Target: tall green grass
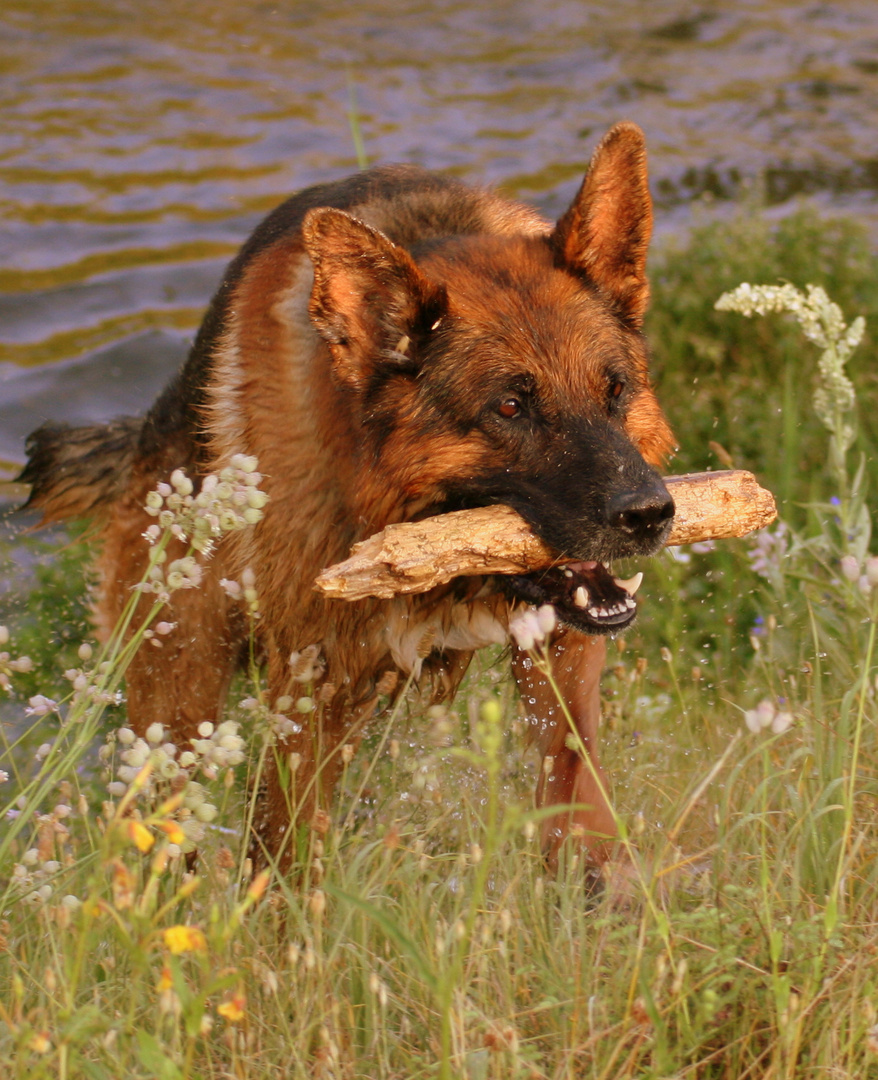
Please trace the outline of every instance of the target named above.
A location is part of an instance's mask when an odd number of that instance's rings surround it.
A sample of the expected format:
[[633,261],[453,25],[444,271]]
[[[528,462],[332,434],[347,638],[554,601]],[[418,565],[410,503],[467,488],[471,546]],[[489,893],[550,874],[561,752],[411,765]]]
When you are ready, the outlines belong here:
[[[849,316],[872,313],[875,266],[857,229],[802,213],[775,225],[756,216],[695,231],[686,247],[655,259],[652,334],[663,397],[681,441],[677,471],[727,464],[751,468],[780,495],[785,527],[763,538],[653,559],[638,627],[613,645],[604,683],[603,754],[636,867],[595,897],[580,857],[571,850],[555,878],[543,869],[531,801],[538,764],[524,748],[518,706],[499,657],[481,656],[454,708],[425,709],[411,696],[381,718],[343,775],[336,814],[307,837],[296,884],[252,876],[243,854],[246,776],[266,750],[258,671],[237,692],[229,719],[248,733],[252,761],[238,764],[215,749],[237,730],[206,732],[197,790],[159,780],[169,755],[156,731],[143,754],[115,718],[98,723],[100,754],[85,723],[70,722],[64,704],[35,721],[41,733],[6,752],[0,928],[0,1076],[38,1078],[493,1078],[878,1078],[878,877],[875,629],[878,610],[866,507],[874,480],[873,351],[868,336],[848,365],[857,393],[856,439],[838,461],[810,400],[819,354],[784,314],[751,320],[713,310],[719,294],[742,281],[823,285]],[[11,640],[0,648],[16,658],[26,644],[37,673],[8,672],[33,697],[52,666],[51,629],[10,614]],[[69,601],[70,571],[42,588],[42,612]],[[66,686],[101,661],[76,648]],[[200,855],[192,871],[184,858],[194,818]]]

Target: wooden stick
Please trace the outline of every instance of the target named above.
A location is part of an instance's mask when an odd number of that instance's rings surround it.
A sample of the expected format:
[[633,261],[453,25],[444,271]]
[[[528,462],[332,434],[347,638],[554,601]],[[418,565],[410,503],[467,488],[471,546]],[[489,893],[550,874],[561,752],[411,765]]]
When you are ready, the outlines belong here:
[[[329,598],[356,600],[369,596],[387,598],[398,594],[424,592],[457,576],[529,573],[563,561],[534,535],[521,517],[509,507],[499,505],[445,514],[415,522],[394,524],[353,547],[350,558],[321,572],[314,585]],[[741,469],[666,477],[665,482],[675,502],[676,512],[667,546],[744,536],[769,524],[777,516],[773,495],[759,486],[752,474]]]

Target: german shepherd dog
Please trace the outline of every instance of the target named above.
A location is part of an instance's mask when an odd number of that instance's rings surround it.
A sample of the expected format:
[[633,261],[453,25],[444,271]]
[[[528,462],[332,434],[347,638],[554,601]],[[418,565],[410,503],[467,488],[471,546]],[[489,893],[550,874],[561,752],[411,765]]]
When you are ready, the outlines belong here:
[[[199,588],[172,594],[172,631],[161,650],[141,648],[126,676],[130,723],[140,732],[159,720],[182,747],[204,720],[215,720],[249,641],[247,617],[219,583],[251,569],[260,599],[259,636],[272,701],[302,693],[290,658],[312,646],[320,705],[297,733],[279,733],[257,793],[252,849],[287,870],[295,857],[297,831],[328,806],[346,743],[355,743],[391,673],[431,678],[437,699],[454,693],[475,648],[507,641],[510,616],[527,604],[553,604],[559,625],[549,645],[555,679],[582,740],[574,740],[555,694],[526,654],[512,643],[512,667],[543,764],[536,804],[560,809],[541,824],[544,854],[551,865],[571,832],[596,867],[610,858],[616,829],[596,751],[600,677],[607,633],[622,630],[635,616],[634,584],[613,578],[609,560],[656,553],[668,533],[675,508],[657,470],[673,439],[650,385],[642,322],[649,297],[645,266],[652,219],[643,134],[634,124],[620,123],[602,139],[574,202],[553,227],[528,207],[408,165],[381,167],[297,193],[263,221],[228,268],[184,366],[144,417],[84,429],[45,425],[30,437],[23,480],[33,485],[28,505],[42,509],[45,521],[84,516],[100,526],[96,615],[100,631],[112,628],[147,564],[145,496],[179,466],[196,482],[242,453],[256,456],[270,500],[258,525],[222,539]],[[319,570],[346,557],[352,545],[389,524],[498,502],[512,506],[560,557],[556,570],[517,578],[460,578],[422,595],[349,602],[325,600],[312,587]],[[287,763],[298,754],[294,783]]]

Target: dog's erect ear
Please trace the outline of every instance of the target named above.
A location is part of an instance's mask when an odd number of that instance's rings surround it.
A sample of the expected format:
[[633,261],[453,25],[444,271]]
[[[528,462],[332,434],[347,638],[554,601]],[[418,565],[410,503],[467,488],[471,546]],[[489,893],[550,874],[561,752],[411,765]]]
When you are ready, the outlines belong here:
[[309,305],[309,315],[318,332],[328,342],[339,380],[354,389],[362,389],[380,367],[410,368],[418,340],[428,333],[447,308],[445,289],[426,280],[408,253],[377,230],[342,211],[330,208],[310,210],[303,223],[304,244],[314,266],[314,284]]
[[552,241],[560,263],[585,276],[606,294],[623,318],[634,327],[640,327],[648,304],[649,290],[645,268],[647,251],[652,229],[652,206],[648,188],[645,140],[642,132],[635,124],[624,122],[614,126],[597,147],[580,191],[552,234]]

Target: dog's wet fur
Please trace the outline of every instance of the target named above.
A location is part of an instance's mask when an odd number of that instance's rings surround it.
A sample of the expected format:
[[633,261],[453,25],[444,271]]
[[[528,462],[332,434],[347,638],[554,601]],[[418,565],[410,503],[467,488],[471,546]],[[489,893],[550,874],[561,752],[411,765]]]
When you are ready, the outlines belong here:
[[[180,466],[198,483],[240,453],[256,456],[270,501],[258,526],[222,540],[199,589],[176,592],[165,619],[177,624],[160,649],[140,649],[126,676],[130,723],[139,731],[160,720],[181,746],[220,712],[233,673],[247,652],[247,619],[218,583],[251,567],[260,599],[259,635],[272,700],[301,693],[289,657],[317,645],[322,672],[314,692],[321,703],[299,734],[279,734],[256,799],[254,853],[288,867],[296,855],[291,822],[307,827],[317,809],[328,809],[344,742],[355,742],[376,705],[378,684],[413,672],[441,698],[454,692],[476,647],[507,641],[509,618],[526,605],[553,604],[561,622],[550,645],[555,678],[591,763],[582,758],[548,682],[514,644],[511,660],[539,752],[552,763],[540,772],[537,803],[562,808],[542,823],[544,849],[551,863],[571,831],[596,865],[608,858],[615,829],[595,746],[606,633],[622,630],[634,618],[636,585],[613,577],[611,560],[656,553],[669,533],[674,505],[657,471],[673,440],[651,387],[642,323],[649,296],[645,267],[651,224],[644,141],[638,127],[623,122],[607,133],[571,206],[554,227],[519,203],[410,166],[387,166],[307,189],[270,214],[231,262],[185,365],[144,417],[78,429],[48,424],[31,435],[23,478],[46,521],[89,516],[100,525],[96,619],[103,634],[115,623],[147,562],[145,495]],[[462,578],[422,595],[351,603],[324,600],[312,587],[319,570],[346,557],[352,544],[393,523],[496,502],[513,506],[560,559],[553,570],[521,577]],[[300,755],[295,774],[286,767],[290,754]]]

